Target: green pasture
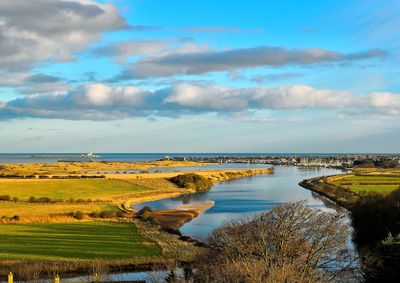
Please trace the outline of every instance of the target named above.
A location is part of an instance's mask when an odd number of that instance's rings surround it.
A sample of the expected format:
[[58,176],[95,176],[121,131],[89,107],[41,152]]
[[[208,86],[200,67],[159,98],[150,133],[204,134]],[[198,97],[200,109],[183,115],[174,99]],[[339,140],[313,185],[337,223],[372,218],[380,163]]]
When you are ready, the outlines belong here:
[[336,180],[332,183],[337,186],[341,186],[345,188],[349,188],[355,192],[360,194],[373,192],[386,194],[392,191],[400,188],[400,175],[395,175],[391,176],[391,175],[384,176],[380,175],[374,176],[376,175],[353,175]]
[[160,248],[157,244],[144,239],[138,232],[137,228],[131,223],[105,222],[94,222],[58,223],[52,223],[6,224],[0,225],[0,259],[5,260],[63,260],[80,259],[84,260],[91,259],[132,259],[147,256],[156,256],[160,254]]

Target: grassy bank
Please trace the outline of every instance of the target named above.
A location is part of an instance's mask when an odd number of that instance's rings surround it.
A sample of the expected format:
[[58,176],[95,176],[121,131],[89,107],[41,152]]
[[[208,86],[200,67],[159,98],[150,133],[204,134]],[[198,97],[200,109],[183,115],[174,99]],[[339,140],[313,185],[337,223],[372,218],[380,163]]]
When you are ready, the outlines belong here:
[[387,195],[400,188],[400,170],[395,170],[362,169],[353,173],[347,174],[320,177],[304,180],[299,183],[301,186],[321,194],[342,206],[348,208],[358,200],[362,196],[373,194]]

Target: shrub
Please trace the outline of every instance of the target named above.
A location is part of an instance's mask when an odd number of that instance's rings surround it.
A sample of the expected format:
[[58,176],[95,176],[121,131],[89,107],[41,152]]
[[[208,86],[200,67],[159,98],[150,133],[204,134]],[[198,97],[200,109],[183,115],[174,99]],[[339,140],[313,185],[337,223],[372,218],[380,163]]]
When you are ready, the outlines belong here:
[[120,218],[125,216],[125,214],[122,210],[118,210],[118,212],[117,210],[115,214],[117,218],[118,216]]
[[37,198],[35,202],[38,203],[50,203],[51,201],[51,199],[47,197],[39,197],[41,198]]
[[116,213],[115,212],[111,210],[106,210],[108,211],[101,211],[100,214],[100,218],[110,218],[115,217]]
[[18,197],[14,197],[13,196],[12,201],[17,202],[19,201],[19,198]]
[[82,220],[84,217],[84,213],[83,215],[82,211],[78,211],[74,213],[74,218],[80,220]]
[[194,173],[189,173],[185,174],[178,175],[170,179],[170,181],[174,183],[180,187],[188,189],[192,189],[198,191],[207,191],[212,187],[213,183],[208,179],[204,177]]
[[36,197],[32,196],[31,196],[28,201],[28,202],[33,203],[37,202],[36,201]]
[[95,218],[99,218],[100,217],[100,213],[96,212],[91,212],[89,215],[90,217]]
[[11,199],[12,198],[8,195],[0,195],[0,200],[3,201],[10,201]]
[[18,215],[14,215],[11,219],[17,222],[18,221],[20,220],[20,216]]

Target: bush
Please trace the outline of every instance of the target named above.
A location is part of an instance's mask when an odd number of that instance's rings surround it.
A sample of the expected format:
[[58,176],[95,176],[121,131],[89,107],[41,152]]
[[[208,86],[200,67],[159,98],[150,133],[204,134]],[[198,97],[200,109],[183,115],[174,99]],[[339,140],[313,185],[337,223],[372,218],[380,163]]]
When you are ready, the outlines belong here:
[[185,174],[178,175],[170,179],[170,181],[182,188],[191,189],[201,192],[207,191],[212,187],[213,183],[208,179],[204,177],[194,173],[189,173]]
[[89,215],[90,217],[95,218],[99,218],[100,217],[100,213],[96,212],[91,212]]
[[11,199],[12,198],[8,195],[0,195],[0,201],[10,201]]
[[14,215],[11,219],[17,222],[18,221],[20,220],[20,216],[18,215]]
[[37,198],[35,202],[38,203],[50,203],[51,201],[51,199],[47,197],[39,197],[41,198]]
[[12,201],[17,202],[19,201],[19,198],[18,197],[14,197],[13,196]]
[[28,201],[28,202],[33,203],[37,202],[36,201],[36,197],[32,196],[31,196]]
[[118,210],[118,212],[117,210],[115,214],[117,215],[115,216],[121,218],[125,216],[125,213],[121,210]]
[[83,215],[82,211],[78,211],[74,213],[74,218],[80,220],[82,220],[84,217],[84,213]]
[[111,210],[106,210],[108,211],[101,211],[100,214],[100,218],[112,218],[116,216],[116,213],[115,212]]
[[228,222],[213,231],[207,240],[208,250],[197,259],[194,282],[324,282],[331,282],[335,281],[344,282],[353,281],[349,278],[354,275],[351,263],[353,256],[347,246],[347,238],[349,234],[349,229],[343,218],[338,215],[306,207],[304,202],[297,202],[276,207],[270,211],[258,215],[250,219],[245,219]]

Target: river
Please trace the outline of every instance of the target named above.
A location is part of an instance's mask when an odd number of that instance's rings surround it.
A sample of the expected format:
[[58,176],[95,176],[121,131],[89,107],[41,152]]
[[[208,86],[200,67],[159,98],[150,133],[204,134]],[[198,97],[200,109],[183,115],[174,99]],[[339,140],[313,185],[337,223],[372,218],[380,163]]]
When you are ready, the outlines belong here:
[[[347,215],[345,210],[335,205],[328,200],[314,193],[299,186],[298,183],[304,179],[325,175],[330,175],[343,173],[342,170],[322,168],[304,168],[292,166],[275,166],[273,174],[267,175],[261,175],[239,179],[214,185],[212,189],[208,192],[195,194],[143,203],[134,206],[135,209],[140,209],[146,206],[156,209],[163,209],[176,208],[183,204],[196,203],[210,201],[214,201],[215,205],[202,213],[196,218],[182,226],[180,230],[183,234],[199,240],[205,240],[208,234],[226,220],[250,216],[269,210],[277,205],[300,200],[306,200],[310,207],[322,209],[328,211],[336,211]],[[151,282],[155,275],[163,277],[166,273],[162,271],[160,272],[133,272],[114,274],[109,277],[110,281],[123,280],[143,280]],[[212,165],[204,169],[244,169],[265,167],[267,165],[251,164],[223,164],[221,165]],[[186,171],[197,170],[200,168],[187,167],[183,168],[175,168],[174,170]],[[65,282],[75,282],[82,281],[83,277],[66,279]],[[165,171],[172,170],[167,168],[159,168],[156,170]],[[353,248],[350,235],[349,236],[349,248]]]
[[[306,200],[308,206],[331,211],[344,211],[323,198],[299,186],[298,183],[304,179],[325,175],[341,174],[342,170],[323,168],[304,168],[292,166],[275,166],[273,174],[249,177],[218,184],[214,185],[212,189],[208,192],[189,195],[138,204],[133,207],[137,210],[147,206],[153,209],[171,209],[176,208],[184,204],[190,204],[210,201],[214,201],[216,205],[202,213],[196,218],[181,227],[182,234],[187,235],[199,240],[205,240],[208,234],[226,220],[249,216],[269,210],[277,205],[300,200]],[[242,164],[238,165],[226,164],[219,167],[224,169],[235,168],[259,168],[261,165],[251,165]]]

